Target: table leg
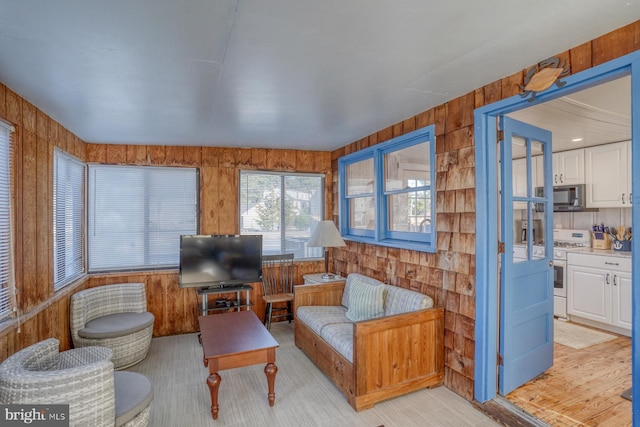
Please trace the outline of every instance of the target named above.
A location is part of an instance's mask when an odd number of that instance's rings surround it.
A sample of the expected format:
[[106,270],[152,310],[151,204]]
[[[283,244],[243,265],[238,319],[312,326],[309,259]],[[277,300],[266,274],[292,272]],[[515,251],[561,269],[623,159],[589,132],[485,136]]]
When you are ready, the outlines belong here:
[[264,371],[266,375],[268,383],[268,398],[270,406],[274,406],[275,400],[275,394],[274,389],[275,381],[275,377],[278,370],[277,366],[273,363],[269,363],[265,366]]
[[219,374],[216,372],[209,375],[207,379],[207,385],[209,386],[211,398],[211,411],[213,419],[217,419],[219,410],[218,399],[218,394],[221,378]]

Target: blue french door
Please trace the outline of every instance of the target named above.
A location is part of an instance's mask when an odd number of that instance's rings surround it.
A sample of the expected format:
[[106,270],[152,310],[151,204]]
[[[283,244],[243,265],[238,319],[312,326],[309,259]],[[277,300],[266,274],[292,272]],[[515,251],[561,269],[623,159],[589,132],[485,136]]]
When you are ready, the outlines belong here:
[[[542,373],[553,365],[553,231],[552,180],[551,132],[502,116],[500,122],[505,136],[500,143],[501,187],[501,240],[504,244],[504,251],[501,255],[499,350],[499,393],[505,395]],[[536,191],[536,187],[542,187],[545,191]]]

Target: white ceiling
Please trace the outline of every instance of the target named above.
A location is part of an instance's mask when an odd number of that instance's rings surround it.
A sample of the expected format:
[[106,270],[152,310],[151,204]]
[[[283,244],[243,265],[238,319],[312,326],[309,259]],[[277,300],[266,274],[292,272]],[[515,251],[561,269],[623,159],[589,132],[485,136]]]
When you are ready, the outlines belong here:
[[631,140],[631,84],[630,77],[626,76],[573,94],[508,114],[510,117],[551,131],[553,152],[563,151],[615,142]]
[[192,145],[293,148],[312,150],[335,149],[627,24],[640,18],[640,0],[486,0],[482,1],[388,0],[181,0],[0,0],[0,80],[86,142],[105,143]]

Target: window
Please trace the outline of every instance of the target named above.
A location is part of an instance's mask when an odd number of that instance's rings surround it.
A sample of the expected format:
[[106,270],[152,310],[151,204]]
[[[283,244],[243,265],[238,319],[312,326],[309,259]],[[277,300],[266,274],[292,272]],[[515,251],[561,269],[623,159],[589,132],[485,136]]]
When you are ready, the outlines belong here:
[[174,268],[179,265],[180,235],[198,234],[198,216],[199,176],[197,168],[185,168],[135,166],[88,165],[88,230],[89,272],[107,271],[138,270],[154,268]]
[[435,209],[433,201],[435,176],[435,155],[434,126],[432,125],[343,157],[339,161],[340,225],[342,236],[350,240],[424,251],[435,251]]
[[12,313],[15,302],[15,285],[13,271],[13,258],[12,193],[12,145],[11,134],[14,128],[0,120],[0,320],[9,317]]
[[324,219],[324,175],[313,174],[277,173],[252,171],[240,171],[240,234],[259,234],[263,236],[263,254],[294,253],[296,259],[313,258],[322,257],[322,248],[308,248],[306,244],[316,223]]
[[77,159],[55,148],[54,152],[53,203],[53,234],[54,290],[58,290],[73,281],[85,272],[84,253],[84,199],[85,165]]

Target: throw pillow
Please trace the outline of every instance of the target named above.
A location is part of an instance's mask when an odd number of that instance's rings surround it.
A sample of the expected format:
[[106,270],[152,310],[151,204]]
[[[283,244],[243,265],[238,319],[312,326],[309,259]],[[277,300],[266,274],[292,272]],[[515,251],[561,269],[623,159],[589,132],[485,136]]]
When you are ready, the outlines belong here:
[[346,317],[353,322],[380,317],[384,314],[384,292],[385,288],[382,283],[374,285],[365,283],[355,283],[350,287],[349,294],[349,307],[346,313]]

